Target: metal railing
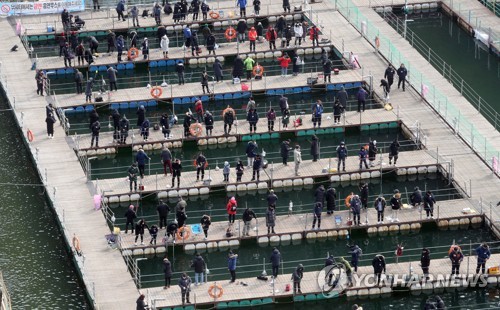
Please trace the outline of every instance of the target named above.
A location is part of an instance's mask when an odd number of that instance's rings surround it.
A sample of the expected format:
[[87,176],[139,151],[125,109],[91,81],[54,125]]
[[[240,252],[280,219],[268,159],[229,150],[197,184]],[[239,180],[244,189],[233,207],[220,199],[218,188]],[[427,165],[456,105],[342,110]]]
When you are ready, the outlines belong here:
[[500,1],[494,0],[477,0],[485,6],[497,16],[500,17]]
[[[359,32],[364,37],[376,48],[375,43],[377,37],[379,44],[378,52],[394,65],[404,63],[408,71],[407,79],[409,83],[441,117],[455,133],[460,136],[462,140],[466,142],[487,165],[490,169],[494,170],[493,163],[495,158],[497,161],[500,157],[500,152],[477,130],[476,125],[465,116],[463,116],[459,108],[453,104],[453,100],[451,100],[429,80],[426,74],[403,54],[399,51],[390,38],[381,33],[377,26],[372,23],[369,19],[365,17],[351,0],[336,0],[335,3],[338,10]],[[500,170],[494,171],[498,175]]]
[[4,280],[2,272],[0,270],[0,309],[3,310],[12,310],[12,307],[10,295],[8,291],[7,286]]

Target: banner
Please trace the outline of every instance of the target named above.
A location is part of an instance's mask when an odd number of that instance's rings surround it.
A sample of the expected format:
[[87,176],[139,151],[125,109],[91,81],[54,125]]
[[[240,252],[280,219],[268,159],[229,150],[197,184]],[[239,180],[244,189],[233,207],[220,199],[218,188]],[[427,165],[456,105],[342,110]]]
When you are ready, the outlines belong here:
[[85,4],[84,0],[58,0],[54,1],[26,2],[0,2],[0,15],[4,16],[21,15],[30,15],[41,14],[58,13],[62,12],[66,8],[70,12],[81,11],[85,11]]

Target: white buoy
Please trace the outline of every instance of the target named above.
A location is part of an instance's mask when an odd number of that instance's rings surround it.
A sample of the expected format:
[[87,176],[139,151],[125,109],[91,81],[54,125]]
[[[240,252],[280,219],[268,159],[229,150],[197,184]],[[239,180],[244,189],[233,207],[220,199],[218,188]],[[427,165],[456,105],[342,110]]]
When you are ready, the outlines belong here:
[[238,248],[240,244],[239,240],[232,239],[231,241],[230,239],[228,244],[230,248]]
[[210,191],[211,190],[207,187],[203,187],[199,189],[199,194],[202,195],[208,195]]
[[170,198],[174,197],[178,197],[179,195],[178,191],[176,190],[171,190],[169,191],[168,192],[168,197]]
[[261,237],[259,237],[258,240],[258,244],[261,246],[267,246],[269,242],[269,238],[265,236]]
[[96,152],[97,155],[104,155],[106,154],[106,150],[104,149],[97,149]]
[[144,250],[140,248],[138,249],[133,249],[132,251],[134,256],[142,256],[144,254]]
[[340,176],[338,175],[333,175],[330,177],[330,181],[333,182],[339,182],[340,180]]
[[131,195],[130,196],[130,200],[133,201],[138,201],[140,198],[140,194],[135,193]]
[[237,188],[236,185],[235,185],[229,184],[231,185],[227,185],[226,190],[228,192],[236,192]]
[[257,188],[257,184],[255,183],[248,183],[247,186],[247,190],[249,191],[258,189]]
[[178,192],[179,196],[184,197],[188,196],[188,190],[186,189],[182,189],[178,190]]
[[360,180],[361,176],[360,173],[354,173],[350,175],[350,180],[353,181]]
[[118,196],[112,196],[108,198],[110,204],[111,203],[116,203],[120,202],[120,200]]
[[218,246],[219,250],[229,247],[229,242],[225,240],[220,241],[218,242]]
[[351,178],[349,174],[345,174],[341,175],[340,179],[342,183],[343,182],[350,181]]
[[281,245],[289,245],[291,242],[291,235],[281,235],[280,239]]
[[130,196],[128,195],[121,195],[119,199],[120,199],[120,202],[125,202],[130,201]]
[[292,187],[293,185],[293,181],[289,179],[285,179],[287,180],[283,180],[283,186],[286,187]]
[[259,182],[258,185],[258,189],[267,189],[268,187],[268,186],[267,182]]
[[314,179],[312,178],[304,178],[303,183],[305,185],[310,185],[314,184]]
[[303,186],[303,180],[301,179],[294,179],[293,182],[293,186],[295,187],[299,187]]

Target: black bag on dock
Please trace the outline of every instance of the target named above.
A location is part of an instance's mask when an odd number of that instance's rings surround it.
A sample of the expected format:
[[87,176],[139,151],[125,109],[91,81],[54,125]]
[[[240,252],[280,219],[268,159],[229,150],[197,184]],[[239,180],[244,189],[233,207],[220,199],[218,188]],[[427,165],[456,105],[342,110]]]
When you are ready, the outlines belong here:
[[99,97],[95,97],[95,102],[103,102],[103,100],[102,96],[97,96]]
[[148,10],[143,10],[142,15],[143,18],[148,17]]

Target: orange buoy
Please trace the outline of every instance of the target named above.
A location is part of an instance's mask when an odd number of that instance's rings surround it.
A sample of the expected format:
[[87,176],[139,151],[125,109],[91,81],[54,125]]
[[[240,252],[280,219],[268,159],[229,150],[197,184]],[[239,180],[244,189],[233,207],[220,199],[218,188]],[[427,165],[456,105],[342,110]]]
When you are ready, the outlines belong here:
[[213,19],[219,19],[220,16],[219,13],[215,12],[216,11],[211,11],[209,14],[209,16]]
[[187,226],[183,226],[177,230],[177,234],[176,239],[179,240],[186,240],[190,237],[191,233],[191,231]]
[[229,41],[230,41],[236,38],[237,34],[235,29],[234,28],[230,26],[225,32],[225,38]]
[[136,59],[139,55],[139,50],[137,48],[133,47],[128,50],[128,57],[131,61],[132,60]]
[[213,298],[217,299],[221,298],[224,292],[222,286],[214,284],[210,286],[208,290],[208,293],[212,299]]
[[257,65],[253,67],[253,71],[252,72],[254,76],[262,76],[264,72],[264,68],[260,65]]
[[161,87],[157,86],[153,87],[152,86],[150,93],[153,98],[157,98],[161,97],[162,93],[162,91]]
[[197,137],[201,135],[203,131],[202,125],[199,123],[193,123],[195,124],[191,124],[189,130],[191,135]]
[[34,136],[32,131],[29,129],[28,128],[27,135],[28,141],[31,142],[34,140]]
[[[194,160],[193,161],[193,166],[196,167],[197,167],[196,159]],[[206,161],[205,164],[205,168],[209,167],[208,166],[208,161]]]
[[352,198],[354,195],[354,193],[352,193],[346,197],[345,200],[345,204],[347,208],[350,208],[350,204],[351,206],[350,202]]

